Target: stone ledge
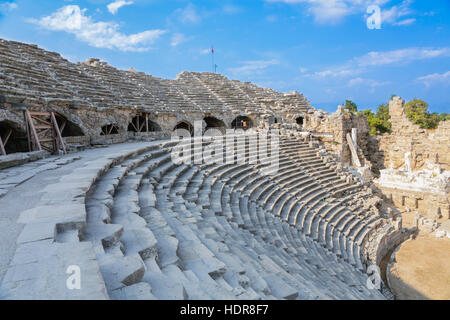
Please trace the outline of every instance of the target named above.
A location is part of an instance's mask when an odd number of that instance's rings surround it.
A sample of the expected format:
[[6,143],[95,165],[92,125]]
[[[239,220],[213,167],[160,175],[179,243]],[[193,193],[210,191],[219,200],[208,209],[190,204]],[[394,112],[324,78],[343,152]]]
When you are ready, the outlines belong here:
[[0,170],[3,169],[7,168],[21,165],[30,162],[39,160],[45,158],[49,156],[49,153],[45,151],[34,151],[36,152],[21,153],[17,153],[11,154],[4,156],[0,156]]

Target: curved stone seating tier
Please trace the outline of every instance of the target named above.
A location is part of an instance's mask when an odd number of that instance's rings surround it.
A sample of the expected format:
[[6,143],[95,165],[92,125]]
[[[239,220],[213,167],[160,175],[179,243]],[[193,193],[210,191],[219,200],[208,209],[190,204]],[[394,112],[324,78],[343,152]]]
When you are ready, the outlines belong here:
[[32,45],[0,39],[0,68],[2,72],[0,79],[0,93],[8,97],[10,102],[19,101],[34,107],[42,107],[49,104],[82,106],[104,108],[125,107],[142,109],[141,111],[197,113],[226,113],[241,109],[248,113],[270,114],[274,113],[304,111],[311,107],[301,94],[282,94],[269,89],[260,88],[254,85],[230,80],[218,74],[182,72],[175,80],[160,79],[141,72],[119,70],[97,59],[90,59],[84,63],[71,63],[56,53],[49,52]]
[[251,98],[241,89],[232,82],[227,79],[219,74],[207,73],[197,73],[191,72],[189,74],[200,82],[212,92],[218,99],[222,101],[229,106],[234,106],[238,105],[243,108],[252,112],[259,112],[263,111],[261,107],[253,102]]
[[[82,192],[46,187],[48,194],[40,200],[57,205],[60,191],[63,200],[73,195],[75,203],[85,207],[85,216],[68,218],[61,216],[53,242],[30,242],[58,249],[51,257],[58,257],[64,248],[73,248],[70,253],[79,256],[84,249],[84,265],[89,264],[89,275],[93,280],[89,290],[74,294],[60,289],[56,291],[55,298],[167,299],[384,299],[378,290],[369,290],[366,286],[364,251],[365,240],[380,219],[364,213],[361,206],[355,206],[353,211],[346,208],[345,203],[365,194],[354,190],[343,198],[333,196],[334,189],[325,189],[308,165],[280,151],[279,168],[270,168],[274,155],[255,164],[243,163],[184,163],[177,165],[171,161],[171,152],[176,144],[171,142],[151,142],[136,148],[114,146],[103,149],[106,157],[87,160],[84,170],[61,176],[61,181],[71,181],[66,188],[81,188]],[[0,294],[5,298],[30,296],[16,276],[23,266],[14,261],[1,286]],[[48,220],[34,213],[34,221],[28,220],[31,213],[23,213],[21,219],[27,226],[24,236],[40,234],[33,231]],[[37,281],[30,286],[36,296],[44,291],[46,286]],[[193,161],[208,143],[192,148],[194,154],[186,155]],[[245,149],[247,159],[255,156],[254,150]],[[15,261],[24,255],[18,251]],[[26,243],[27,252],[34,247]]]

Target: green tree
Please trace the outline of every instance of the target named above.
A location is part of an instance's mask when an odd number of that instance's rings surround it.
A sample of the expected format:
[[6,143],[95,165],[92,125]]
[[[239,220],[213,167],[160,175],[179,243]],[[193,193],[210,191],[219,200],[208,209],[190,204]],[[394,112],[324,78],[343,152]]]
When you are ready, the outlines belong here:
[[357,113],[358,110],[356,105],[353,101],[349,100],[346,100],[345,102],[344,109],[349,111],[349,112],[354,114]]
[[363,111],[363,115],[366,115],[370,130],[370,135],[377,135],[391,132],[392,125],[389,120],[390,118],[389,113],[389,109],[388,105],[380,105],[377,110],[375,115],[370,109]]
[[442,116],[436,113],[428,113],[428,103],[419,99],[415,99],[404,105],[405,112],[409,119],[413,122],[417,124],[424,129],[435,129],[438,125],[441,120],[445,121],[447,117],[446,115]]

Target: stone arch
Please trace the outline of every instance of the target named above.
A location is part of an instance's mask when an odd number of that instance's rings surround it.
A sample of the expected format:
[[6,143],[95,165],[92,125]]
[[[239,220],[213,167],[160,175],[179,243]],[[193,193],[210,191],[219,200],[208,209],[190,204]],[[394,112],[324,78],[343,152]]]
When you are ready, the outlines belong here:
[[183,121],[178,122],[176,126],[174,127],[173,131],[180,129],[183,129],[188,131],[191,135],[192,137],[194,134],[194,128],[191,123],[185,120],[181,120]]
[[224,134],[226,133],[226,127],[225,123],[221,120],[211,116],[208,116],[203,119],[205,121],[206,125],[205,131],[207,131],[209,129],[217,129]]
[[234,129],[241,129],[246,130],[253,127],[253,122],[249,117],[244,115],[243,117],[242,115],[237,117],[232,121],[231,126]]
[[55,117],[59,127],[61,134],[62,138],[63,137],[84,136],[83,130],[76,124],[74,122],[70,121],[65,117],[61,114],[55,113]]
[[108,125],[104,125],[101,129],[101,134],[99,135],[110,135],[119,134],[119,127],[115,124],[106,124]]
[[4,121],[0,121],[0,136],[6,152],[6,154],[21,152],[25,152],[29,151],[27,138],[26,133],[21,127],[20,125],[12,121],[6,120],[2,120]]
[[133,132],[156,132],[161,131],[161,128],[158,123],[147,118],[149,117],[145,115],[136,115],[135,118],[134,116],[128,126],[128,131]]

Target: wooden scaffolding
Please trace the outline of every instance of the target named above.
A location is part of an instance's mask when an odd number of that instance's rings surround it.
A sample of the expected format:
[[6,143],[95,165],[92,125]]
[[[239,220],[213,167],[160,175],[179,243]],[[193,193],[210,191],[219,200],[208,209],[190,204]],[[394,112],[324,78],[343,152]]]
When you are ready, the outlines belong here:
[[61,150],[65,154],[67,153],[66,146],[61,134],[66,124],[66,120],[64,118],[60,128],[59,126],[54,112],[41,112],[25,110],[24,115],[26,124],[28,144],[29,151],[38,151],[45,150],[52,153],[56,153]]

